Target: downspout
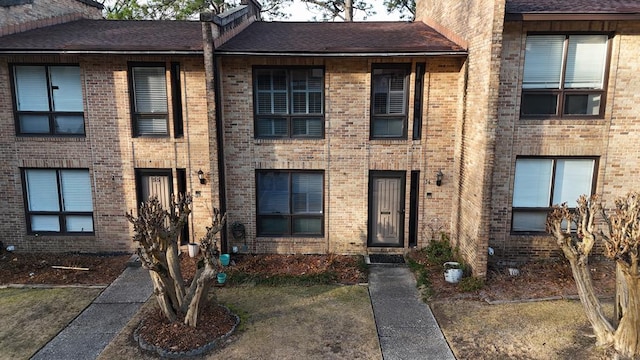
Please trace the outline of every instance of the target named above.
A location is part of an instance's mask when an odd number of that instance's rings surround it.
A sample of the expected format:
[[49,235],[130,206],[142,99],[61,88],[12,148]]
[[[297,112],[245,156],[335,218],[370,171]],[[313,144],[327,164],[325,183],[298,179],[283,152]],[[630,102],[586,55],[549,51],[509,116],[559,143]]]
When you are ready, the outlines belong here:
[[[212,44],[213,71],[215,112],[216,136],[218,168],[219,190],[219,202],[221,214],[226,214],[226,183],[225,168],[224,143],[221,98],[221,88],[219,75],[220,73],[218,59],[215,53],[215,48]],[[227,224],[225,223],[221,232],[221,251],[224,253],[228,253],[227,229]]]
[[[213,85],[215,116],[216,136],[217,163],[219,206],[221,214],[226,214],[226,181],[225,172],[223,134],[222,123],[221,96],[220,92],[219,67],[218,60],[215,54],[215,48],[211,26],[211,22],[203,22],[203,48],[204,52],[205,74],[208,66],[211,72],[212,79],[210,80],[213,84],[208,84],[207,91],[211,90],[211,85]],[[220,233],[220,247],[222,253],[228,253],[227,228],[226,223]]]

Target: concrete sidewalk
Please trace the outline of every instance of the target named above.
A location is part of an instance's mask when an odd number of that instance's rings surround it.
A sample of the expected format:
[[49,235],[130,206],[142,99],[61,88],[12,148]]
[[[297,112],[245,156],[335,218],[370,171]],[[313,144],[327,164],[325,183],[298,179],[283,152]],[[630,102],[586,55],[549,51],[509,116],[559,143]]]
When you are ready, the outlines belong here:
[[369,291],[379,338],[384,360],[392,360],[401,359],[406,360],[423,359],[446,360],[456,360],[429,307],[419,297],[415,279],[407,267],[403,265],[394,265],[372,264],[370,268],[369,281]]
[[73,321],[31,358],[37,360],[95,360],[103,350],[122,329],[152,293],[153,289],[148,270],[138,267],[127,267],[123,273],[108,287],[77,317]]

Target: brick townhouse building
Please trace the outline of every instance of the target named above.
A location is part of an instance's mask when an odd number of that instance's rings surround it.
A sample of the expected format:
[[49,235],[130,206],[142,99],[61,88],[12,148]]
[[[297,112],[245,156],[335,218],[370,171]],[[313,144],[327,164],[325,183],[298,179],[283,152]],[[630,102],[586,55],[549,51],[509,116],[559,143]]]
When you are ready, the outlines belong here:
[[[68,0],[52,3],[38,0],[0,0],[0,105],[0,151],[6,218],[0,226],[4,241],[23,251],[131,251],[131,229],[122,215],[152,193],[166,199],[170,193],[186,191],[194,195],[194,210],[187,234],[191,240],[202,235],[213,205],[227,210],[230,223],[242,224],[243,236],[231,225],[223,239],[223,247],[236,246],[244,252],[341,253],[401,252],[426,245],[433,229],[448,232],[477,275],[485,275],[488,261],[521,261],[553,252],[553,243],[542,234],[544,213],[554,202],[573,201],[578,193],[599,192],[608,200],[633,188],[639,171],[636,124],[639,64],[634,55],[640,47],[640,10],[634,1],[527,1],[523,0],[417,1],[416,22],[297,23],[260,21],[258,4],[250,0],[232,11],[197,21],[109,21],[100,19],[101,6],[93,1]],[[488,246],[496,251],[489,260]]]

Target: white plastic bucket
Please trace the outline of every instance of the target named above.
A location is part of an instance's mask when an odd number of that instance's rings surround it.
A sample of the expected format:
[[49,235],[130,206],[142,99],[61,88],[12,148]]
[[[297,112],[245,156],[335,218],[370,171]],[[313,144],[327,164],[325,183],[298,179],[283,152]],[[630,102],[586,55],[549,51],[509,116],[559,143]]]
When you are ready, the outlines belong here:
[[449,283],[458,283],[461,279],[463,274],[463,270],[460,268],[460,264],[456,262],[447,262],[445,263],[444,264],[445,271],[444,273],[445,281]]

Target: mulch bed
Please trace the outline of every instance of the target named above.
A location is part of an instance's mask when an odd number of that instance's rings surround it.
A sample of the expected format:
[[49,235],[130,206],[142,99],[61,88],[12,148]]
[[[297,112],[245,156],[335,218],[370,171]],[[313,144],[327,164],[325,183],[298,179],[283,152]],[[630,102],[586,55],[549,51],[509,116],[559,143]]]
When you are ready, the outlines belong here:
[[[123,271],[130,256],[126,254],[113,255],[71,254],[31,253],[5,253],[0,256],[0,284],[33,284],[62,285],[107,285],[114,281]],[[60,269],[53,268],[52,266],[62,266],[80,268],[88,268],[88,270]]]
[[[451,284],[446,282],[444,278],[444,271],[441,265],[432,265],[428,263],[424,252],[415,251],[408,254],[408,256],[419,263],[426,265],[433,292],[429,299],[433,301],[445,301],[459,299],[473,299],[484,300],[490,303],[527,301],[554,298],[566,298],[578,296],[577,290],[568,261],[564,259],[552,259],[530,262],[517,267],[519,275],[511,276],[507,267],[489,266],[485,283],[482,289],[468,292],[462,290],[460,284]],[[615,290],[615,263],[604,259],[593,259],[589,264],[595,290],[598,295],[604,297],[614,296]]]
[[237,324],[237,318],[225,308],[206,301],[198,318],[197,328],[190,327],[181,322],[169,322],[157,307],[146,316],[136,331],[136,336],[142,339],[146,347],[153,346],[154,350],[162,355],[171,354],[187,353],[196,350],[208,351],[215,346],[214,341],[232,332]]

